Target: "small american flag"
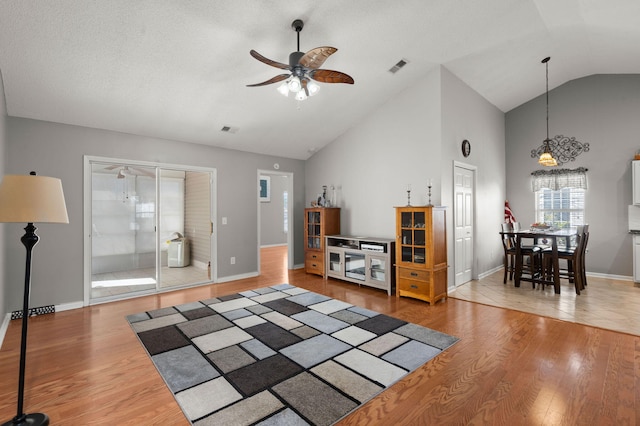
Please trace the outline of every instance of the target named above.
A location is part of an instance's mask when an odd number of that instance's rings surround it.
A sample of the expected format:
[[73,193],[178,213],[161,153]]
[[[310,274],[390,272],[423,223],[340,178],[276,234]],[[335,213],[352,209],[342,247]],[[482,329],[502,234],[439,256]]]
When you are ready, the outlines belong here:
[[504,209],[505,223],[515,223],[516,219],[511,210],[508,200],[505,200]]

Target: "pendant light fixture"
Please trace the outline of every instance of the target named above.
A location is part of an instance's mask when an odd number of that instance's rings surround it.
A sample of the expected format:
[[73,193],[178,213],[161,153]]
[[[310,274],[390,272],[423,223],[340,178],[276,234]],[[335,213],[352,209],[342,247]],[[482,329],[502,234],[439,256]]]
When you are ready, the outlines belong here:
[[546,65],[546,139],[543,141],[544,149],[542,153],[539,158],[538,163],[544,166],[550,167],[553,166],[557,166],[557,161],[552,155],[550,144],[549,131],[549,99],[548,76],[548,63],[551,57],[547,57],[540,61]]

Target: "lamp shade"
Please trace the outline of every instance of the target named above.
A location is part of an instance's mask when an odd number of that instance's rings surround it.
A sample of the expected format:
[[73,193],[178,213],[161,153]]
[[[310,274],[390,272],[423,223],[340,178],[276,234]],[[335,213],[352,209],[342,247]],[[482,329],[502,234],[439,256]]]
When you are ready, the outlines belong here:
[[33,175],[5,175],[0,186],[0,222],[45,223],[69,223],[61,180],[57,178]]

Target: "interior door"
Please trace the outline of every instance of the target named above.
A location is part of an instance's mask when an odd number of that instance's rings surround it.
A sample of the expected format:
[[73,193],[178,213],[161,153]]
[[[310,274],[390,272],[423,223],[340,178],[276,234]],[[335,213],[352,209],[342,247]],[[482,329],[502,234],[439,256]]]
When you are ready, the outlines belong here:
[[473,248],[474,224],[473,219],[474,205],[474,184],[475,170],[458,165],[454,165],[454,221],[455,269],[455,287],[472,280],[474,252]]

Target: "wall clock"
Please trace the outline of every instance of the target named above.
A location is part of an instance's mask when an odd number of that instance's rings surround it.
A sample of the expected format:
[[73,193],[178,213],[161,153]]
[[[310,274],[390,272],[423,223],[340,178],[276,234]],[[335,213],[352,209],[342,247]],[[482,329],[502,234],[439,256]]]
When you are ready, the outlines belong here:
[[462,153],[464,157],[468,157],[470,154],[471,149],[470,142],[466,139],[462,141],[462,145],[461,147]]

